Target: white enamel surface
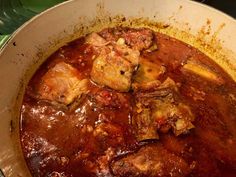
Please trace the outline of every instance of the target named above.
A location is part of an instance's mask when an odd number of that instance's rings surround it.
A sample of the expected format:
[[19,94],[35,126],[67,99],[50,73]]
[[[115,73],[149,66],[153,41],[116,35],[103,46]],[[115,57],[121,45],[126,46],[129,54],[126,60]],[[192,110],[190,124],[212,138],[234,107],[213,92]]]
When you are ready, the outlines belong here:
[[[148,17],[157,21],[166,22],[180,29],[185,29],[184,23],[188,23],[191,28],[190,33],[195,34],[200,30],[202,26],[206,24],[208,18],[211,22],[211,28],[213,32],[217,30],[220,25],[225,24],[225,26],[218,35],[218,38],[224,41],[223,47],[231,50],[236,54],[236,23],[234,19],[223,14],[211,8],[186,0],[123,0],[73,0],[62,4],[43,13],[28,22],[16,32],[8,43],[0,53],[0,86],[1,84],[0,95],[0,167],[7,177],[27,177],[29,174],[22,158],[21,152],[19,148],[18,132],[19,110],[19,106],[15,107],[16,103],[20,103],[22,96],[17,97],[19,90],[27,84],[24,80],[28,80],[31,75],[28,71],[29,69],[33,72],[42,62],[44,58],[39,60],[39,51],[43,53],[51,48],[55,48],[53,41],[64,38],[74,33],[74,27],[81,23],[86,23],[81,17],[86,16],[86,19],[91,20],[97,15],[97,4],[101,2],[104,4],[104,9],[112,15],[122,14],[127,17]],[[11,120],[15,128],[11,134],[10,130],[10,124]],[[17,45],[15,47],[13,43]]]

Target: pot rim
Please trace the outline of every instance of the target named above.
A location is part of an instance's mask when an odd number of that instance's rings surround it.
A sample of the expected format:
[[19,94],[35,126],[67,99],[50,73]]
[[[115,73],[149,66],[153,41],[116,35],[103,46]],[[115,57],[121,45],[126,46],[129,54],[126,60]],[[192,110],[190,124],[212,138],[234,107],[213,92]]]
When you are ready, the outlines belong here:
[[[22,29],[27,27],[27,26],[38,18],[42,16],[43,14],[47,14],[48,13],[52,10],[59,7],[72,2],[76,0],[68,0],[64,2],[62,2],[60,3],[43,11],[38,14],[37,14],[33,17],[21,25],[18,29],[13,32],[7,40],[0,48],[0,56],[2,52],[11,41],[13,40],[17,33],[19,33]],[[210,6],[202,3],[200,2],[189,0],[180,0],[187,2],[191,4],[191,3],[209,10],[210,11],[217,13],[227,18],[231,21],[233,21],[236,25],[236,19],[233,17],[220,10]],[[174,0],[176,1],[178,0]]]

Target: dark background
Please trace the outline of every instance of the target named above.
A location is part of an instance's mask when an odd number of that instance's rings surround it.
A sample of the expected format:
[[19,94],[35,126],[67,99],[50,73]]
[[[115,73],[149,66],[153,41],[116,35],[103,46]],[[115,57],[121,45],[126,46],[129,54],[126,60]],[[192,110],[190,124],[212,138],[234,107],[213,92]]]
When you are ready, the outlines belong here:
[[[236,0],[203,0],[202,1],[205,5],[206,4],[220,10],[233,17],[236,18]],[[201,0],[198,0],[200,1],[201,1]]]

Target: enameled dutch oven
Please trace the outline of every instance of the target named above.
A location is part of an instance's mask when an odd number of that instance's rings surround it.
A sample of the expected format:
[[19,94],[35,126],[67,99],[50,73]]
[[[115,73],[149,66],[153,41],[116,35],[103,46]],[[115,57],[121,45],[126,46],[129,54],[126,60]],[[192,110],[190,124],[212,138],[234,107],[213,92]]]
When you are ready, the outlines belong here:
[[96,31],[109,26],[120,25],[135,27],[145,26],[157,31],[164,33],[190,44],[202,51],[214,60],[231,75],[234,80],[236,80],[236,20],[216,10],[201,4],[187,0],[112,0],[71,0],[58,5],[40,14],[26,23],[14,33],[10,39],[0,52],[0,167],[6,177],[25,177],[30,176],[21,151],[21,147],[19,139],[20,109],[25,86],[32,75],[45,59],[58,48],[67,42],[87,33],[92,31]]

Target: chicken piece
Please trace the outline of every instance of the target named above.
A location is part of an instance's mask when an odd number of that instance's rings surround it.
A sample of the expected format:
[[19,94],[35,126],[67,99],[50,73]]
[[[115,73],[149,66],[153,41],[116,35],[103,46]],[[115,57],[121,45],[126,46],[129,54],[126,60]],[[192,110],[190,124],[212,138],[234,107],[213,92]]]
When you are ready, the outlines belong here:
[[[138,140],[153,139],[153,138],[158,139],[157,132],[167,133],[172,128],[173,133],[177,136],[181,134],[186,133],[195,126],[191,123],[195,120],[190,108],[186,105],[180,102],[178,98],[178,87],[172,79],[168,78],[162,83],[163,84],[152,82],[142,86],[135,90],[136,102],[137,109],[134,117],[133,118],[133,125],[136,131],[136,136]],[[152,134],[149,133],[152,132]]]
[[106,28],[99,32],[99,33],[102,37],[108,41],[115,42],[120,38],[121,38],[123,33],[124,33],[124,28],[120,27],[115,27],[117,28]]
[[154,123],[154,120],[152,120],[151,113],[150,109],[142,109],[140,113],[135,116],[137,116],[133,121],[132,123],[135,128],[135,130],[137,133],[137,140],[140,141],[148,140],[153,139],[159,139],[159,138],[156,127]]
[[151,62],[144,58],[141,58],[140,61],[139,67],[137,71],[137,72],[134,77],[134,81],[138,83],[145,83],[153,81],[158,79],[159,76],[165,73],[166,69],[160,62],[159,64],[157,63]]
[[107,41],[98,34],[94,32],[90,34],[86,37],[86,43],[90,44],[97,47],[105,46],[105,45],[109,44],[109,41]]
[[190,60],[183,66],[183,70],[185,70],[193,73],[209,80],[215,82],[219,84],[223,84],[224,83],[223,79],[214,72],[212,71],[208,68],[202,65],[191,60]]
[[139,62],[140,52],[137,50],[129,48],[129,47],[121,42],[118,42],[124,38],[121,38],[117,41],[117,45],[114,45],[114,47],[117,53],[119,54],[124,58],[133,64],[135,67],[138,66]]
[[133,88],[136,93],[136,100],[144,105],[150,105],[150,102],[154,100],[152,99],[159,99],[163,97],[166,97],[166,99],[169,94],[173,100],[178,91],[178,88],[176,84],[173,80],[168,77],[163,83],[159,83],[161,82],[157,80],[141,84],[135,84],[134,83]]
[[55,101],[67,105],[71,103],[76,99],[74,98],[79,98],[82,94],[88,92],[87,88],[88,80],[86,79],[80,79],[79,76],[79,72],[74,68],[70,65],[65,63],[66,62],[61,62],[56,64],[53,68],[49,69],[45,75],[43,76],[40,84],[38,90],[39,98],[51,101]]
[[163,100],[162,101],[156,100],[154,105],[153,111],[152,118],[157,124],[159,131],[166,133],[171,127],[173,132],[176,136],[186,133],[191,129],[195,127],[194,126],[191,121],[194,121],[194,117],[189,107],[185,105],[182,103],[177,104],[177,105],[167,101]]
[[111,168],[115,176],[139,177],[141,176],[144,177],[160,177],[165,176],[178,177],[182,177],[186,176],[190,173],[190,169],[188,164],[180,157],[173,154],[168,151],[160,144],[150,144],[152,145],[148,145],[141,147],[141,149],[135,153],[126,156],[116,161],[115,161],[111,164]]
[[116,28],[109,28],[105,29],[99,33],[100,35],[108,41],[113,42],[119,41],[119,38],[123,38],[124,40],[123,44],[125,43],[133,49],[140,51],[147,49],[149,49],[153,44],[153,42],[154,36],[152,31],[148,29],[143,28],[139,29],[123,28],[118,27]]
[[132,84],[132,89],[136,92],[138,96],[146,93],[147,89],[148,90],[150,94],[151,91],[153,91],[158,88],[161,84],[162,83],[158,80],[155,80],[153,81],[141,83],[136,83],[136,82]]
[[102,53],[94,60],[91,75],[91,79],[98,84],[102,85],[103,86],[107,86],[113,89],[118,91],[125,92],[129,91],[131,84],[131,79],[134,69],[133,65],[131,63],[115,53],[114,51],[111,51],[107,54]]
[[[91,73],[91,77],[93,81],[101,85],[111,87],[109,88],[123,92],[127,92],[130,88],[131,82],[131,78],[134,71],[137,67],[139,63],[140,52],[137,50],[129,48],[128,46],[124,44],[124,39],[120,38],[116,43],[112,42],[108,45],[103,47],[101,47],[100,52],[97,58],[95,58],[92,69]],[[105,42],[103,38],[97,34],[92,34],[88,37],[88,41],[93,41],[90,43],[94,43],[96,44],[99,40],[98,44]],[[99,42],[102,41],[104,42]]]
[[129,29],[125,34],[124,32],[123,36],[126,42],[126,44],[130,46],[134,49],[141,51],[145,49],[148,49],[153,43],[153,32],[151,30],[147,29]]

